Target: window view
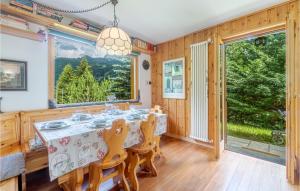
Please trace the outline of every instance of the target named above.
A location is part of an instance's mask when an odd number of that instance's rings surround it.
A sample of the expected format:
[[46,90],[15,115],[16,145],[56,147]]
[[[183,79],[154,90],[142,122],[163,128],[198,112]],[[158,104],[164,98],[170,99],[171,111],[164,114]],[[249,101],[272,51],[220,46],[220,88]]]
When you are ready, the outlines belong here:
[[55,37],[55,96],[58,104],[66,104],[90,102],[98,102],[112,100],[128,100],[134,98],[132,81],[134,77],[134,65],[130,56],[122,57],[117,56],[101,55],[100,51],[98,51],[94,45],[68,39]]

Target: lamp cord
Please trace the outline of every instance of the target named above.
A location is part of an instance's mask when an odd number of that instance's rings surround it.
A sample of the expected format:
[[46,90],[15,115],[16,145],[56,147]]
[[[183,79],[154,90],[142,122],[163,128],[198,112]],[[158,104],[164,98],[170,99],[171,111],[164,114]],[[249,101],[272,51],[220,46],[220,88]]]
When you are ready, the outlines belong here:
[[31,2],[36,4],[40,6],[57,12],[66,13],[82,13],[94,11],[103,7],[109,4],[112,4],[114,7],[114,12],[113,25],[114,27],[118,27],[119,20],[117,16],[116,15],[116,5],[118,4],[118,0],[110,0],[106,2],[91,8],[79,10],[67,10],[55,8],[49,6],[38,2],[34,0],[30,0]]
[[118,19],[116,15],[116,4],[112,4],[114,5],[114,18],[113,25],[114,27],[118,27]]

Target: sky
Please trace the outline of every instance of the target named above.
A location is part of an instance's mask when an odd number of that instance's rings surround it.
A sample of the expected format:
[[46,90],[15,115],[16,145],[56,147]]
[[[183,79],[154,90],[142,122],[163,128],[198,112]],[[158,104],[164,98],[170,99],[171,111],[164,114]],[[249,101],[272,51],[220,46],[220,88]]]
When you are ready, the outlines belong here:
[[56,57],[73,58],[80,58],[84,56],[89,56],[94,58],[97,57],[103,57],[106,55],[105,51],[98,50],[95,46],[73,40],[63,39],[65,38],[60,38],[56,37]]

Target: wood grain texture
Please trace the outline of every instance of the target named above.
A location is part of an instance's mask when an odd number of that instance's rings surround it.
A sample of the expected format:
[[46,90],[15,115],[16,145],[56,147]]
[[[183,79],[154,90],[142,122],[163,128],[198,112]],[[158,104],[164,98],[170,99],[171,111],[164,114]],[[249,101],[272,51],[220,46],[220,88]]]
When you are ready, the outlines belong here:
[[0,182],[0,191],[18,191],[18,177],[14,177],[7,180],[3,181]]
[[48,100],[55,100],[55,43],[54,36],[50,35],[48,35]]
[[154,158],[156,155],[155,147],[160,143],[155,141],[157,141],[155,135],[154,137],[154,133],[156,125],[156,118],[154,114],[150,114],[147,119],[147,121],[142,121],[141,126],[141,131],[143,135],[143,142],[139,144],[128,149],[127,148],[128,153],[128,157],[126,161],[127,166],[126,169],[127,176],[129,179],[132,185],[132,190],[137,191],[141,190],[140,189],[139,184],[137,178],[137,170],[139,166],[143,167],[145,169],[153,176],[157,176],[157,170],[154,164]]
[[300,169],[299,163],[300,159],[300,145],[299,138],[300,140],[299,123],[299,108],[300,110],[299,99],[300,92],[299,85],[299,81],[300,79],[299,74],[300,63],[299,56],[300,42],[299,38],[300,32],[299,28],[300,20],[300,1],[295,1],[289,5],[289,12],[287,22],[287,75],[287,112],[288,110],[287,119],[287,149],[287,166],[290,168],[287,168],[287,176],[289,180],[293,183],[300,183],[300,175],[299,177]]
[[[209,38],[214,39],[215,30],[213,27],[212,29],[208,29],[203,32],[192,34],[185,37],[181,38],[165,43],[158,45],[157,53],[152,56],[153,69],[152,70],[152,77],[153,81],[152,92],[153,97],[152,102],[153,105],[158,105],[162,103],[162,107],[164,112],[168,114],[168,133],[179,136],[186,137],[189,135],[190,127],[190,90],[191,84],[190,79],[191,71],[190,73],[191,65],[190,46],[191,44],[207,40]],[[186,71],[186,99],[183,100],[179,99],[162,99],[162,64],[164,61],[181,57],[185,57]],[[214,47],[212,43],[209,46],[210,55],[209,53],[209,71],[211,75],[209,75],[209,104],[212,109],[215,105],[214,93],[215,81],[215,75],[213,75],[213,70],[214,72],[216,66],[214,60]],[[214,114],[213,116],[214,110],[209,110],[210,117],[209,120],[209,139],[213,138],[213,135],[215,131],[213,127],[215,123]]]
[[297,14],[296,21],[297,25],[295,33],[296,48],[295,49],[295,55],[297,55],[295,61],[296,68],[295,69],[296,78],[295,83],[295,87],[296,93],[294,101],[295,101],[296,112],[295,113],[296,119],[295,123],[296,131],[296,137],[297,142],[296,155],[297,160],[296,161],[296,166],[298,167],[297,171],[298,175],[298,184],[300,181],[300,140],[299,142],[300,136],[300,129],[299,131],[300,123],[300,74],[300,48],[300,1],[298,0],[297,5],[296,3],[297,10]]
[[19,145],[20,143],[20,117],[18,112],[14,112],[10,113],[4,113],[0,114],[0,149],[5,149],[3,148],[8,147],[14,145]]
[[[165,155],[165,159],[158,161],[156,165],[158,172],[158,177],[143,177],[139,178],[140,191],[225,191],[252,191],[256,190],[267,191],[297,191],[300,187],[290,185],[285,177],[285,168],[284,166],[227,151],[226,150],[221,159],[217,161],[212,159],[209,152],[201,149],[196,145],[175,139],[162,137],[162,141],[161,148]],[[45,171],[30,175],[28,178],[28,190],[41,191],[57,191],[61,190],[55,181],[50,183],[47,169]],[[35,184],[38,180],[41,184]]]
[[[241,38],[251,34],[259,34],[277,30],[287,29],[287,33],[290,37],[287,43],[287,49],[289,56],[287,60],[288,76],[288,91],[287,110],[289,114],[290,123],[287,124],[288,139],[287,150],[287,168],[288,179],[295,184],[298,177],[297,172],[300,174],[300,145],[299,116],[300,105],[299,101],[300,97],[299,72],[299,45],[300,47],[299,38],[300,13],[299,15],[300,5],[299,0],[293,0],[244,16],[223,23],[191,34],[186,35],[180,38],[159,44],[156,53],[152,55],[152,79],[153,83],[152,88],[152,105],[162,104],[164,110],[168,115],[168,134],[177,137],[188,137],[190,133],[191,94],[190,90],[191,84],[191,71],[190,44],[206,41],[209,37],[214,41],[209,46],[209,77],[208,82],[209,90],[209,96],[208,100],[209,104],[209,139],[213,139],[213,144],[207,147],[214,146],[215,157],[218,158],[220,153],[220,145],[217,143],[219,134],[218,124],[217,93],[217,78],[218,50],[219,42],[229,40]],[[162,62],[170,59],[182,57],[183,55],[186,60],[186,100],[162,99]]]

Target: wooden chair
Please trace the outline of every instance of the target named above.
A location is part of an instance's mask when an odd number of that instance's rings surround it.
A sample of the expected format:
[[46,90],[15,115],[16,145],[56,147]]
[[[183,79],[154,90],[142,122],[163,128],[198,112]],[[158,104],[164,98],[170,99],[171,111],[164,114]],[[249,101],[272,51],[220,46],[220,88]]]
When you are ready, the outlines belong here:
[[162,114],[163,112],[161,108],[161,106],[157,105],[156,104],[153,108],[152,107],[150,111],[155,113],[159,113]]
[[[104,140],[108,147],[108,152],[105,156],[103,160],[90,164],[89,169],[89,191],[97,191],[101,183],[119,175],[121,175],[122,180],[121,181],[123,187],[125,191],[129,191],[129,187],[124,174],[125,166],[125,160],[127,157],[127,153],[123,147],[126,138],[128,133],[128,127],[123,119],[120,119],[113,122],[112,128],[108,130],[104,130],[103,135]],[[109,169],[116,168],[115,171],[106,176],[103,175],[103,170]]]
[[129,179],[131,184],[134,191],[138,191],[139,190],[139,186],[137,178],[137,168],[141,165],[146,168],[147,171],[154,176],[157,176],[157,171],[155,166],[154,165],[154,161],[155,153],[154,149],[155,145],[155,138],[154,133],[156,125],[156,119],[154,114],[150,114],[148,117],[147,121],[143,121],[141,124],[141,130],[143,137],[143,142],[140,144],[131,148],[127,149],[128,153],[127,166],[126,173]]
[[[163,155],[160,148],[160,140],[161,136],[155,136],[155,149],[154,147],[155,152],[155,156],[160,158],[162,155],[163,157]],[[157,105],[155,105],[150,111],[154,113],[157,113],[162,114],[163,112],[161,108],[161,106]]]

